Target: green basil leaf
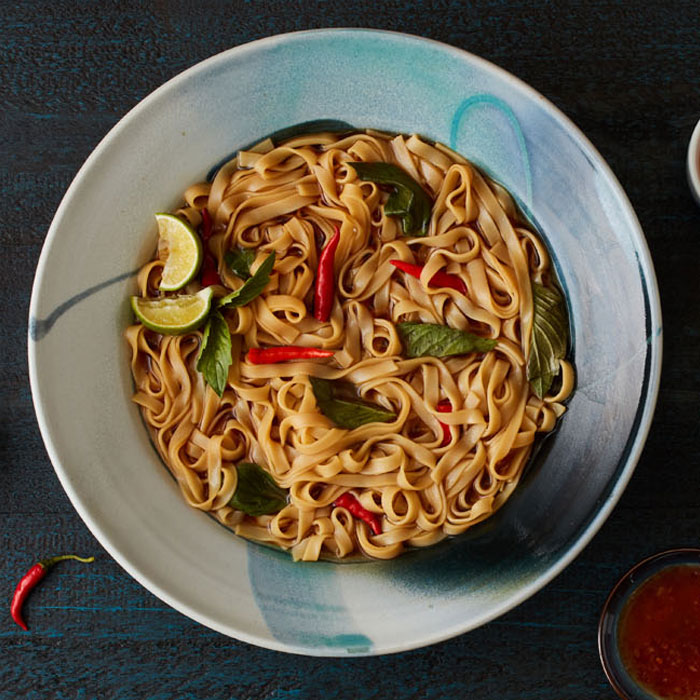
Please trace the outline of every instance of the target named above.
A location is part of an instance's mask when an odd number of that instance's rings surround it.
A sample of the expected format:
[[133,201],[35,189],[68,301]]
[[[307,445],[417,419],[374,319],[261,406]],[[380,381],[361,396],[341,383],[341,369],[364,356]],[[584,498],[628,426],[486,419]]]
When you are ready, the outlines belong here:
[[421,185],[399,167],[390,163],[380,162],[349,162],[361,180],[392,186],[394,190],[387,200],[384,209],[386,215],[400,217],[404,235],[426,236],[432,210],[432,201]]
[[309,377],[313,392],[317,402],[324,402],[333,400],[334,396],[333,386],[334,381],[310,376]]
[[410,322],[402,322],[396,326],[404,347],[405,355],[410,358],[426,356],[442,357],[465,354],[473,352],[486,352],[494,348],[497,344],[496,340],[483,338],[474,334],[437,324]]
[[247,280],[251,277],[250,268],[255,259],[255,250],[251,248],[237,248],[227,252],[224,257],[225,262],[236,275],[243,280]]
[[543,398],[550,388],[560,369],[559,361],[565,357],[568,343],[568,317],[563,295],[555,288],[533,283],[533,319],[527,368],[527,375],[534,392],[539,398]]
[[221,396],[226,386],[229,368],[232,362],[232,346],[230,332],[226,321],[220,312],[214,308],[210,314],[204,329],[202,342],[197,360],[196,369],[202,373],[207,383]]
[[252,516],[268,515],[277,513],[287,505],[287,490],[280,488],[271,475],[256,463],[242,463],[237,466],[238,483],[234,494],[228,504],[234,508]]
[[335,381],[313,377],[309,377],[311,384],[320,412],[336,424],[339,428],[353,429],[372,422],[389,422],[396,419],[396,414],[378,405],[358,399],[353,385],[349,382]]
[[262,293],[269,282],[271,273],[274,266],[275,258],[275,252],[272,252],[259,267],[254,275],[244,283],[242,287],[232,292],[218,301],[218,308],[234,308],[243,306],[249,303]]

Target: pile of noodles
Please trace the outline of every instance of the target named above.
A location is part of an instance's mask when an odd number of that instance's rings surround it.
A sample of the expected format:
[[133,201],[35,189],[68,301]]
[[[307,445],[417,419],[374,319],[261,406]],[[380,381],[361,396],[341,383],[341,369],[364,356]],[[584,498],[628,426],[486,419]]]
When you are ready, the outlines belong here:
[[[276,147],[268,140],[221,167],[213,182],[194,185],[184,193],[185,204],[177,213],[198,227],[205,205],[215,221],[210,247],[225,286],[215,287],[217,297],[243,285],[222,260],[233,247],[254,248],[253,272],[273,250],[276,254],[274,270],[264,293],[247,306],[225,312],[233,340],[233,361],[221,399],[195,368],[202,332],[161,337],[137,323],[127,330],[137,402],[164,460],[190,506],[209,512],[242,536],[291,550],[295,559],[341,558],[355,553],[383,559],[395,557],[407,546],[425,546],[461,532],[498,510],[515,488],[538,433],[552,431],[573,385],[573,368],[565,361],[555,390],[541,400],[531,391],[525,372],[533,313],[532,282],[555,286],[546,246],[521,221],[510,196],[457,154],[417,138],[369,132],[344,136],[325,134],[298,137]],[[422,185],[435,201],[427,237],[404,237],[398,219],[382,213],[388,192],[371,182],[360,181],[348,161],[381,161],[397,164]],[[484,354],[406,359],[395,327],[401,321],[436,323],[499,340],[495,349]],[[396,420],[341,430],[319,412],[308,377],[348,380],[357,386],[361,397],[396,412]],[[262,465],[289,494],[288,505],[275,515],[250,517],[228,505],[237,487],[236,464],[245,461]],[[335,261],[337,292],[329,322],[314,319],[311,309],[319,252],[333,233],[334,224],[341,230]],[[254,366],[244,360],[247,348],[290,344],[336,350],[334,358]],[[332,503],[347,490],[382,519],[382,533],[375,536],[364,522]],[[139,273],[141,295],[156,298],[163,261],[155,257]],[[452,289],[427,287],[427,282],[440,270],[461,276],[469,290],[466,296]],[[389,263],[392,258],[426,265],[420,279],[408,276]],[[440,421],[450,426],[452,439],[445,447]],[[452,413],[438,413],[437,404],[446,399],[452,404]],[[197,283],[182,291],[196,292]]]

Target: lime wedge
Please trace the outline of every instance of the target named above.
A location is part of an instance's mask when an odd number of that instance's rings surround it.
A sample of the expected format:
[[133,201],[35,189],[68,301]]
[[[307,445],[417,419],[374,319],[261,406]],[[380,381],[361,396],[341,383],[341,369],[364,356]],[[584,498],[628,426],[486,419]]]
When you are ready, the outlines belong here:
[[137,318],[149,329],[167,335],[178,335],[194,330],[203,324],[206,319],[211,307],[213,289],[207,286],[195,295],[182,295],[151,300],[136,296],[131,296],[131,306]]
[[157,213],[156,217],[160,241],[167,249],[168,255],[162,273],[160,289],[164,291],[175,291],[180,289],[193,279],[198,272],[203,260],[203,250],[202,243],[198,235],[185,221],[171,214]]

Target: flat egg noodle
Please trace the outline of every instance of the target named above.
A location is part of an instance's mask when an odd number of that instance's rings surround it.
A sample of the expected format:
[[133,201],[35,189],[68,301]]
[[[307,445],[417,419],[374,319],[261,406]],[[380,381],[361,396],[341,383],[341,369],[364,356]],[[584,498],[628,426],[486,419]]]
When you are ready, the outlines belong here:
[[[255,250],[253,272],[272,251],[277,257],[266,290],[247,306],[225,312],[233,340],[233,362],[222,398],[216,395],[195,368],[202,332],[162,337],[137,324],[126,329],[137,404],[188,505],[210,513],[241,536],[290,550],[295,559],[341,558],[359,554],[380,559],[396,557],[407,547],[425,547],[464,531],[493,514],[513,492],[531,453],[536,434],[552,432],[574,385],[574,373],[569,361],[561,361],[561,379],[551,394],[539,400],[528,385],[526,367],[533,313],[532,284],[555,285],[546,246],[519,218],[510,194],[448,148],[418,138],[367,132],[340,137],[332,134],[305,135],[276,147],[267,140],[221,167],[213,182],[190,186],[177,213],[197,228],[206,205],[215,225],[208,245],[223,283],[214,287],[217,298],[244,283],[227,266],[223,256],[235,247]],[[434,201],[427,236],[404,237],[398,219],[384,215],[387,189],[359,179],[348,161],[382,161],[399,165],[422,185]],[[493,351],[442,358],[404,358],[396,324],[407,321],[442,324],[499,341]],[[318,410],[309,377],[353,382],[360,397],[394,412],[394,420],[366,424],[352,430],[338,428]],[[251,517],[228,505],[237,487],[236,464],[245,461],[262,465],[289,494],[289,504],[275,515]],[[318,322],[310,312],[319,253],[337,226],[341,234],[334,261],[338,287],[329,322]],[[290,344],[334,350],[333,359],[254,365],[244,359],[248,348]],[[349,489],[368,510],[382,517],[382,534],[374,535],[367,524],[332,502]],[[143,267],[138,279],[140,295],[156,297],[163,263],[157,256]],[[463,278],[468,293],[427,285],[440,270]],[[395,269],[391,259],[424,265],[420,280]],[[452,412],[438,412],[438,403],[449,400]],[[449,427],[450,441],[443,446],[443,424]]]

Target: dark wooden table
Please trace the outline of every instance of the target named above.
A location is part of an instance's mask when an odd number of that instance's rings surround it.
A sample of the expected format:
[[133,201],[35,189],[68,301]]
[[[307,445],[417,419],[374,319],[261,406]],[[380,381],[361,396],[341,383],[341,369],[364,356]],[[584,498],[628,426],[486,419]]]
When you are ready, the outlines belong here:
[[[691,200],[684,173],[685,150],[694,124],[700,117],[700,14],[696,0],[639,3],[596,0],[585,2],[488,1],[376,2],[165,0],[91,3],[72,0],[4,1],[0,62],[0,182],[2,186],[0,282],[0,510],[3,542],[0,583],[7,604],[17,579],[36,558],[60,551],[94,552],[98,558],[94,566],[57,569],[28,602],[31,633],[22,632],[5,613],[0,624],[0,698],[87,700],[94,698],[284,700],[315,698],[440,698],[569,700],[613,697],[598,662],[595,625],[607,593],[625,568],[654,551],[700,543],[700,209]],[[509,614],[473,632],[429,648],[392,656],[343,660],[306,658],[255,648],[212,632],[166,606],[130,578],[101,548],[79,518],[58,483],[42,443],[32,407],[26,361],[27,314],[33,274],[52,215],[76,171],[103,135],[134,105],[162,82],[202,59],[227,48],[270,34],[323,26],[368,26],[419,34],[461,47],[492,61],[531,84],[573,119],[612,166],[638,213],[656,265],[665,322],[665,352],[660,397],[648,442],[633,478],[617,508],[587,549],[549,586]]]

